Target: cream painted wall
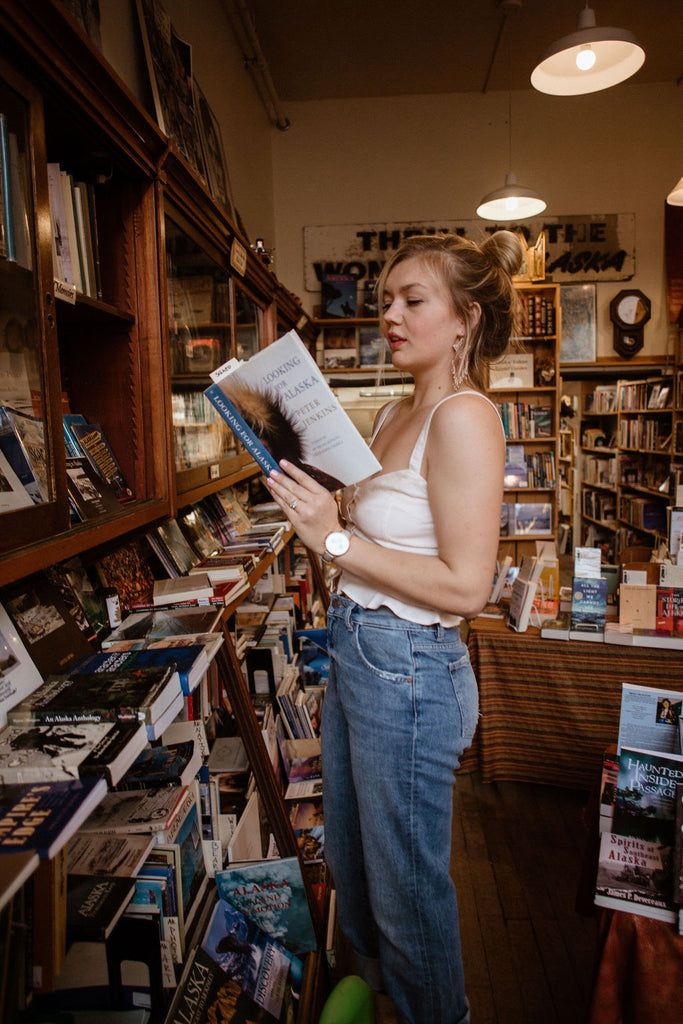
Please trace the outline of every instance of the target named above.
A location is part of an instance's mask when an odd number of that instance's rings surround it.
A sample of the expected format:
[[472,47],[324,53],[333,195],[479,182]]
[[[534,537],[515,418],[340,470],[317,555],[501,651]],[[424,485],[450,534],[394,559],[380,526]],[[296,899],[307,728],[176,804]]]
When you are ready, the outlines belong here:
[[[226,14],[220,0],[201,0],[191,3],[186,0],[163,0],[163,4],[179,36],[192,46],[193,70],[220,124],[234,199],[250,239],[262,237],[271,245],[274,235],[274,219],[271,139],[278,129],[272,127],[243,61]],[[134,0],[100,0],[102,41],[103,54],[140,102],[155,117],[140,37]]]
[[[285,108],[292,127],[273,138],[276,266],[278,276],[301,298],[309,312],[319,297],[303,290],[303,226],[441,219],[473,219],[480,197],[503,184],[508,165],[508,97],[506,93],[464,94],[292,103]],[[598,357],[613,356],[609,301],[623,287],[639,287],[652,301],[652,319],[646,328],[643,355],[664,355],[673,343],[667,320],[663,233],[665,196],[683,172],[680,126],[683,120],[683,88],[672,85],[624,85],[590,96],[563,99],[540,95],[531,89],[512,94],[512,167],[520,183],[535,187],[547,200],[549,214],[634,213],[636,220],[636,274],[630,282],[601,283],[598,287]]]

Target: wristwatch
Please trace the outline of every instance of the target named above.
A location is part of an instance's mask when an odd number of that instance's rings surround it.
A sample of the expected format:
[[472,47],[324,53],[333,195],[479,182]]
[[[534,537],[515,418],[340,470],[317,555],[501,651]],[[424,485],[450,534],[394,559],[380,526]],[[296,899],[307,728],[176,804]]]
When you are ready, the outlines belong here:
[[326,537],[324,541],[325,550],[322,554],[322,560],[327,563],[333,562],[335,558],[341,556],[347,552],[350,544],[351,532],[346,529],[331,531]]

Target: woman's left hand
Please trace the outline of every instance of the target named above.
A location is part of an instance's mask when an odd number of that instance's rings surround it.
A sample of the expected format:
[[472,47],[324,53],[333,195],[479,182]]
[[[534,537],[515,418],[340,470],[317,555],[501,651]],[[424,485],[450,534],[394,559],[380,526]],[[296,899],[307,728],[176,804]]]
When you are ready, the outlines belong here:
[[325,539],[330,532],[340,528],[339,512],[335,497],[328,490],[299,468],[286,460],[279,462],[280,471],[275,470],[270,473],[266,481],[268,489],[302,541],[307,547],[319,554],[323,553]]

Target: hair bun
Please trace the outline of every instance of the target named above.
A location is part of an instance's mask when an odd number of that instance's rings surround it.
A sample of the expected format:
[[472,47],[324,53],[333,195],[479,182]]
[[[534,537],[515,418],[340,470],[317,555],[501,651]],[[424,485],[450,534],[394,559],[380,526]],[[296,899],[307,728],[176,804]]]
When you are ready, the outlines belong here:
[[506,230],[500,230],[487,237],[480,247],[482,252],[486,254],[491,261],[512,276],[520,271],[523,260],[523,250],[521,241],[517,233]]

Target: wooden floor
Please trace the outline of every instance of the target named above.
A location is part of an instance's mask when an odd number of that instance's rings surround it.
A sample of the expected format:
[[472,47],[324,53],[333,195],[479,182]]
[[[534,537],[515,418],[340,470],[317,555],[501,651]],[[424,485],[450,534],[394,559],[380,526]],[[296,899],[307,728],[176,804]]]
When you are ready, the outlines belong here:
[[596,918],[577,915],[575,904],[582,864],[582,850],[588,836],[582,817],[587,794],[550,787],[507,782],[484,785],[475,774],[459,776],[455,789],[451,872],[458,891],[464,964],[473,1024],[582,1024],[590,995],[596,935]]

